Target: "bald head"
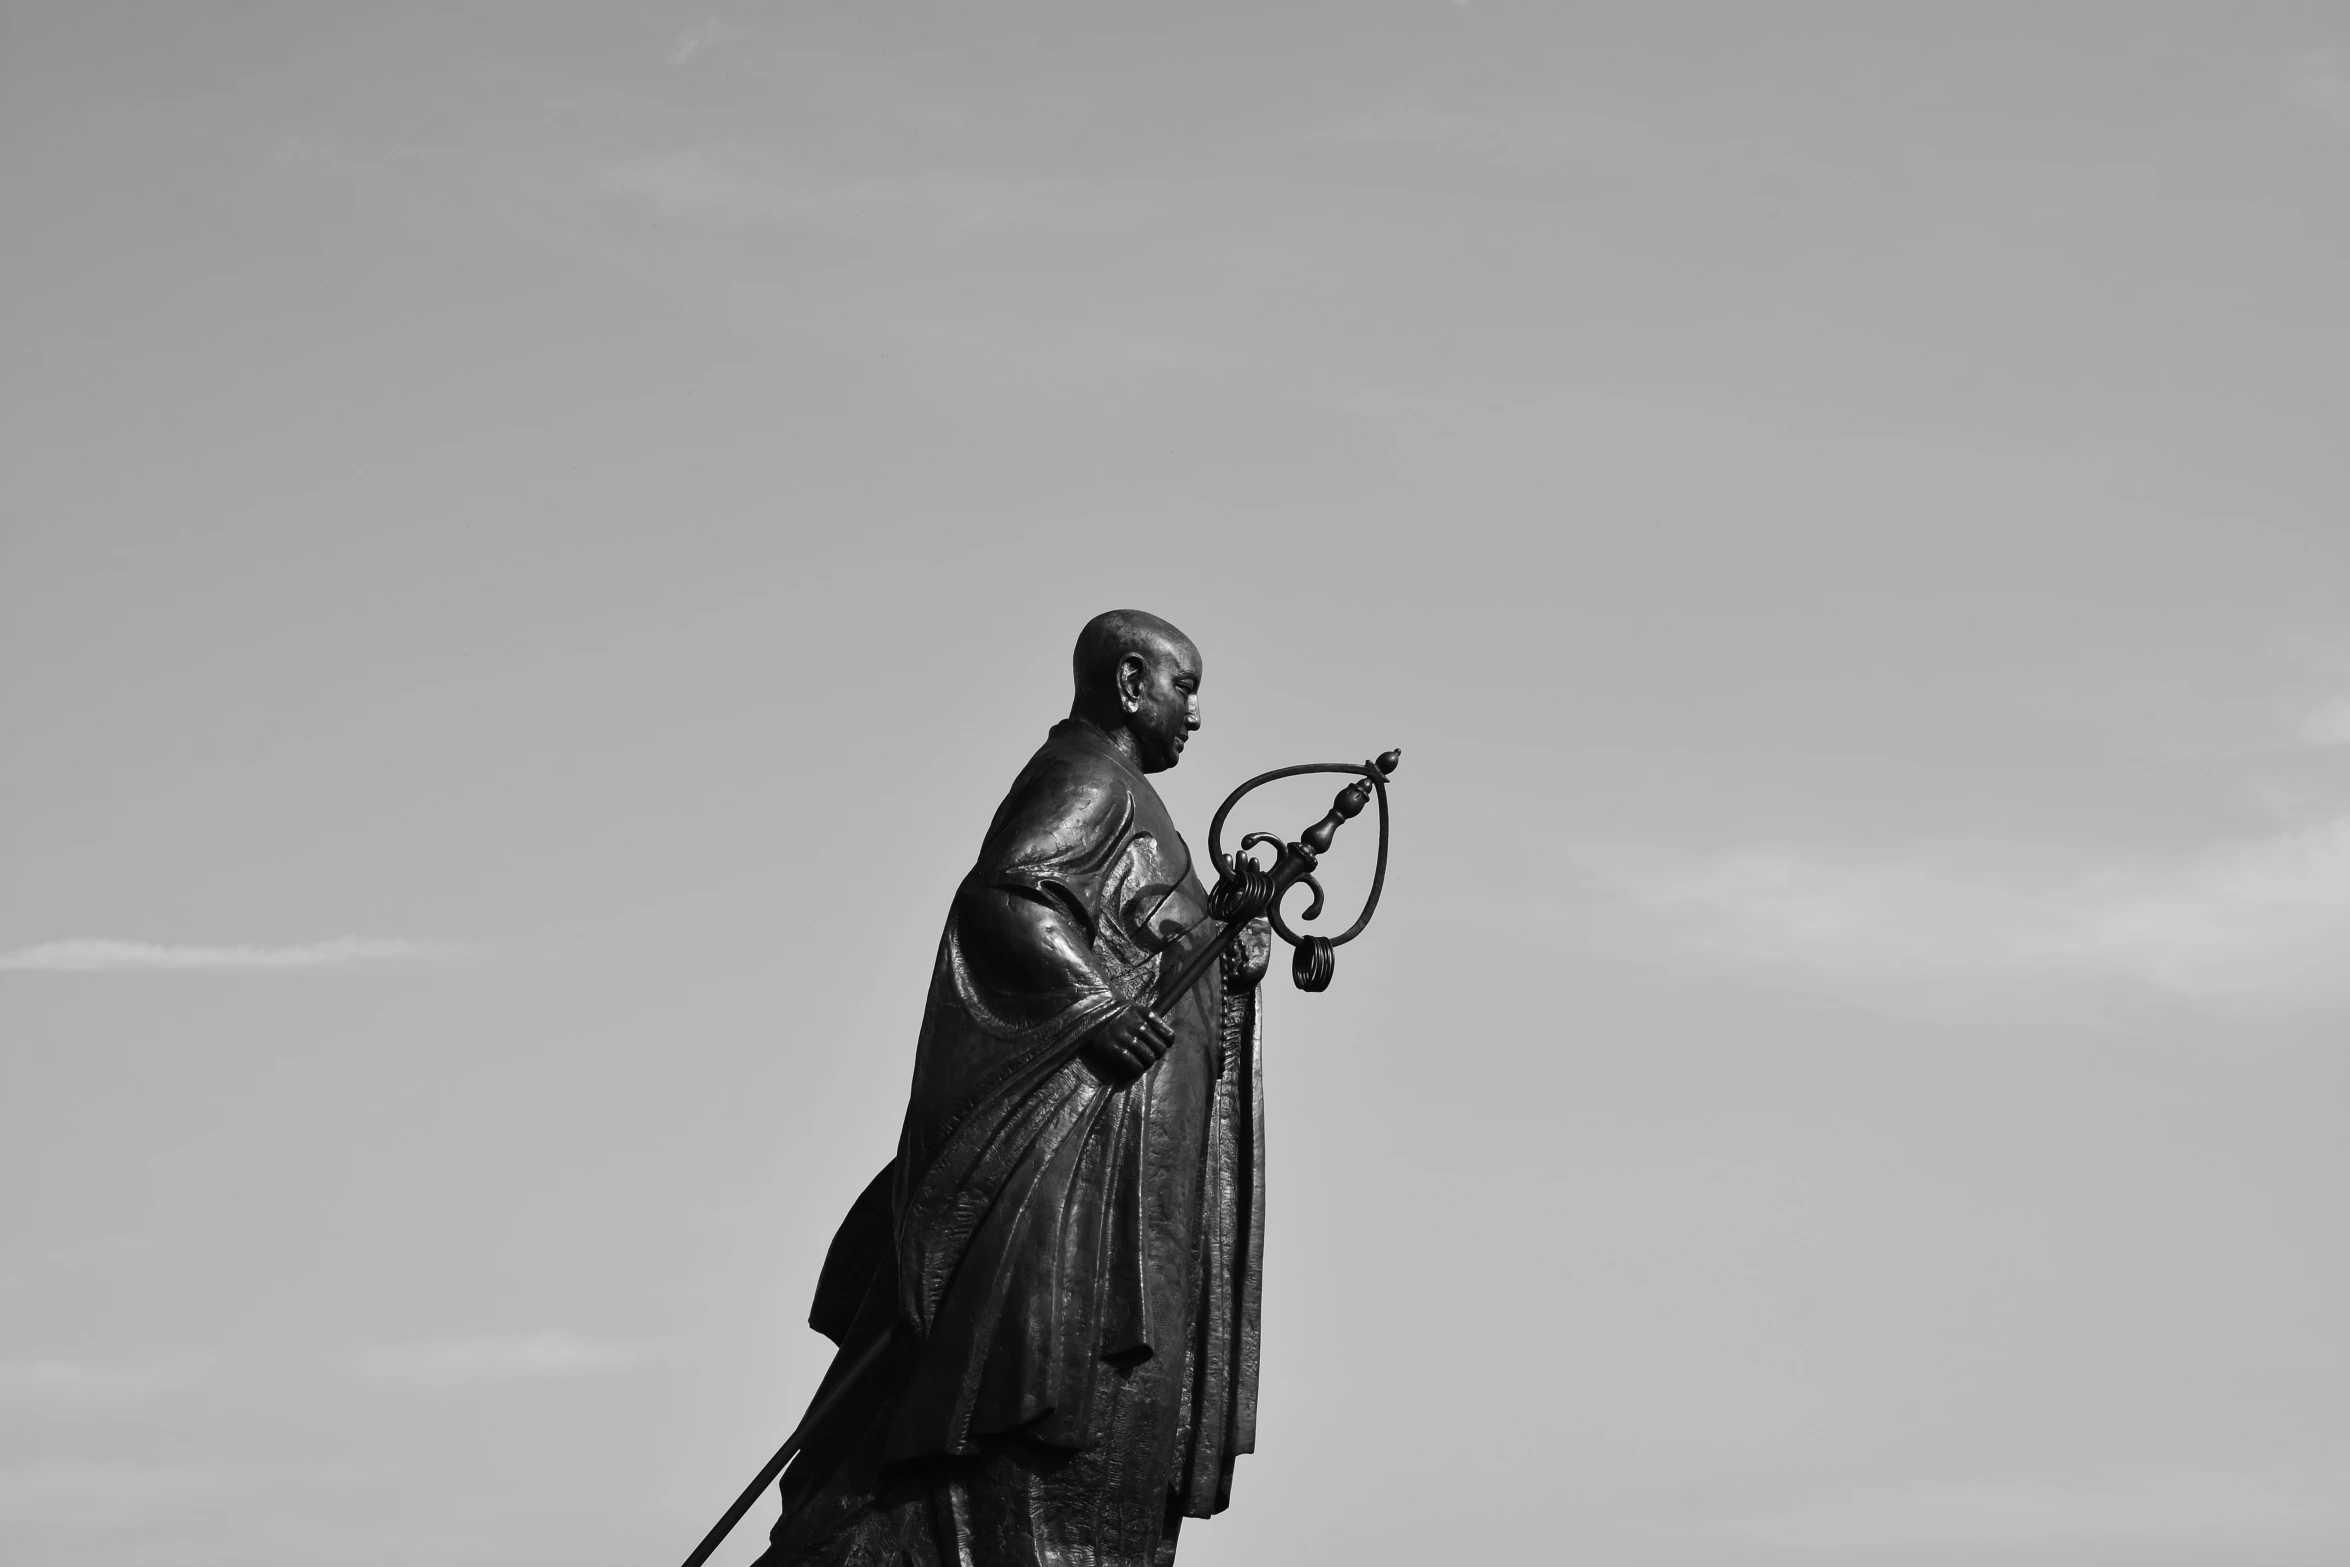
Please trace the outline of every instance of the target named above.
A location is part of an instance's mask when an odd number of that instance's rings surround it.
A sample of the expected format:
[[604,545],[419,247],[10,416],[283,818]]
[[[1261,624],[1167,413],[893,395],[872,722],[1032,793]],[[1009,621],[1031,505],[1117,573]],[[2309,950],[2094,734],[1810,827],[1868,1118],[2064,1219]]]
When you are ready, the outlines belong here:
[[1169,622],[1143,611],[1124,609],[1105,612],[1092,618],[1081,631],[1073,652],[1072,663],[1076,700],[1082,706],[1092,697],[1107,695],[1116,701],[1115,682],[1120,663],[1130,655],[1153,660],[1174,646],[1192,647],[1189,639]]
[[1075,692],[1071,715],[1097,727],[1149,773],[1175,766],[1190,732],[1200,727],[1197,697],[1203,666],[1195,643],[1162,618],[1137,610],[1113,610],[1094,617],[1081,631],[1072,658]]

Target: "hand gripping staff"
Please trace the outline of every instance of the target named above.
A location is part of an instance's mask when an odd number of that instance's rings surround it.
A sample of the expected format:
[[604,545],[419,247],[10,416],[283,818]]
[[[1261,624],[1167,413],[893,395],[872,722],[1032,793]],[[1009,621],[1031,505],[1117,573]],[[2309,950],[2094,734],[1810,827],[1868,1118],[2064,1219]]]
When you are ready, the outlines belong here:
[[[1208,912],[1223,928],[1157,988],[1152,1006],[1161,1012],[1188,993],[1203,978],[1251,920],[1265,915],[1276,933],[1293,948],[1292,977],[1299,990],[1326,991],[1334,973],[1335,949],[1362,934],[1376,909],[1383,887],[1390,832],[1386,784],[1400,763],[1400,750],[1392,749],[1365,763],[1310,763],[1276,769],[1251,778],[1227,796],[1210,821],[1209,848],[1220,878],[1209,897]],[[1362,812],[1375,796],[1379,807],[1379,835],[1373,879],[1365,904],[1354,923],[1338,936],[1300,935],[1290,928],[1279,905],[1288,892],[1302,884],[1313,893],[1299,920],[1314,921],[1324,909],[1325,894],[1313,874],[1341,826]],[[1245,834],[1236,853],[1228,856],[1221,845],[1220,833],[1235,804],[1262,785],[1282,778],[1313,773],[1353,774],[1357,780],[1337,793],[1328,814],[1285,844],[1275,833]],[[801,1450],[805,1437],[867,1373],[892,1339],[887,1334],[875,1340],[815,1406],[683,1563],[683,1567],[701,1567]],[[1262,865],[1248,857],[1260,845],[1273,850],[1270,862]]]

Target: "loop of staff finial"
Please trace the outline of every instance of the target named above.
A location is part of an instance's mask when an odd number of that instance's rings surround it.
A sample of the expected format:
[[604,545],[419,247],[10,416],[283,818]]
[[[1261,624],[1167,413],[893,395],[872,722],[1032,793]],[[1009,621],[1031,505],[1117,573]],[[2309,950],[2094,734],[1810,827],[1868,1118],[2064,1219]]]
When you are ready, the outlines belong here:
[[[1386,784],[1400,762],[1400,750],[1391,750],[1362,764],[1312,763],[1273,770],[1248,780],[1225,799],[1211,820],[1208,847],[1220,877],[1209,901],[1209,913],[1227,924],[1263,916],[1296,951],[1292,977],[1301,990],[1325,990],[1334,968],[1334,950],[1362,933],[1375,911],[1383,888],[1389,837],[1389,815]],[[1298,918],[1308,922],[1320,916],[1326,899],[1312,872],[1344,823],[1360,814],[1375,798],[1378,805],[1379,835],[1372,882],[1363,907],[1353,924],[1337,936],[1305,936],[1290,928],[1279,904],[1288,891],[1302,883],[1313,896]],[[1226,855],[1220,833],[1234,805],[1254,790],[1277,779],[1314,773],[1339,773],[1357,778],[1334,798],[1330,811],[1288,844],[1272,833],[1246,834],[1236,855]],[[1260,845],[1273,849],[1271,864],[1261,864],[1249,856]]]
[[1233,862],[1230,870],[1220,877],[1208,900],[1208,912],[1213,918],[1228,924],[1245,922],[1263,915],[1271,908],[1277,891],[1270,869],[1245,858]]

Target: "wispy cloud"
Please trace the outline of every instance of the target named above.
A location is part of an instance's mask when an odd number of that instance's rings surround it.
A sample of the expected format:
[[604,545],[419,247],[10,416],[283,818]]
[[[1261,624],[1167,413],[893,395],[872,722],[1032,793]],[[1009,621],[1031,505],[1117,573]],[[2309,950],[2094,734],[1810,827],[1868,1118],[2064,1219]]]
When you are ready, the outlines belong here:
[[1962,1482],[1876,1490],[1755,1520],[1740,1531],[1752,1538],[1809,1552],[1870,1557],[1921,1549],[1947,1552],[2067,1549],[2197,1549],[2213,1552],[2350,1542],[2350,1506],[2341,1501],[2343,1475],[2252,1476],[2220,1473],[2162,1477],[2135,1484],[2069,1487],[2029,1483]]
[[1305,146],[1373,156],[1455,157],[1532,172],[1611,161],[1623,148],[1633,129],[1619,118],[1586,107],[1559,103],[1443,105],[1422,101],[1400,101],[1359,110],[1309,125],[1297,139]]
[[61,1455],[0,1464],[0,1525],[80,1531],[128,1531],[217,1503],[221,1499],[344,1491],[381,1484],[386,1472],[379,1465],[329,1460],[270,1463],[159,1463]]
[[1726,172],[1761,178],[1815,177],[1817,158],[1787,138],[1786,129],[1713,116],[1660,114],[1653,107],[1604,96],[1552,97],[1448,102],[1417,97],[1370,105],[1300,126],[1291,136],[1293,147],[1397,173],[1419,170],[1453,177],[1482,171],[1511,178],[1536,179],[1717,177]]
[[669,63],[674,66],[684,65],[707,53],[747,36],[745,29],[720,17],[710,17],[679,34],[673,41],[668,57]]
[[2284,737],[2296,746],[2332,750],[2350,745],[2350,636],[2332,628],[2322,633],[2279,636],[2272,655],[2280,667],[2279,699],[2269,706],[2267,717],[2281,721]]
[[724,229],[798,225],[820,226],[825,204],[746,164],[740,156],[718,149],[688,149],[620,160],[604,167],[596,177],[602,193],[672,221],[704,223]]
[[500,1382],[578,1378],[623,1369],[643,1359],[642,1347],[557,1330],[531,1334],[364,1347],[355,1357],[355,1369],[367,1380],[427,1390],[447,1390]]
[[282,170],[348,178],[359,171],[359,166],[333,138],[309,132],[290,132],[279,137],[269,148],[271,161]]
[[1114,187],[1080,181],[994,174],[975,170],[943,169],[851,176],[803,167],[781,153],[745,142],[691,147],[614,161],[596,172],[595,187],[608,199],[670,221],[727,231],[790,230],[839,238],[935,238],[1057,227],[1083,231],[1149,214]]
[[2350,694],[2318,702],[2301,715],[2297,728],[2298,737],[2308,744],[2326,747],[2350,746]]
[[0,1467],[0,1523],[68,1528],[123,1527],[231,1492],[254,1488],[270,1477],[257,1472],[218,1465],[142,1464],[60,1456]]
[[80,938],[39,943],[0,954],[0,971],[89,973],[152,972],[251,973],[339,970],[444,961],[465,956],[469,949],[446,943],[349,935],[321,941],[279,946],[176,945],[94,938]]
[[2287,98],[2309,124],[2334,132],[2350,135],[2350,65],[2339,50],[2324,49],[2302,52],[2287,63],[2285,82]]
[[218,1360],[208,1354],[181,1353],[123,1362],[103,1363],[65,1358],[20,1359],[0,1362],[0,1405],[76,1413],[108,1410],[202,1388],[217,1378]]
[[1972,845],[1877,853],[1779,847],[1700,854],[1588,848],[1575,856],[1595,882],[1631,900],[1689,950],[1716,960],[1842,982],[1892,981],[1962,988],[2008,977],[2103,978],[2210,1003],[2293,1005],[2350,1003],[2350,817],[2187,854],[2106,860],[2014,846]]

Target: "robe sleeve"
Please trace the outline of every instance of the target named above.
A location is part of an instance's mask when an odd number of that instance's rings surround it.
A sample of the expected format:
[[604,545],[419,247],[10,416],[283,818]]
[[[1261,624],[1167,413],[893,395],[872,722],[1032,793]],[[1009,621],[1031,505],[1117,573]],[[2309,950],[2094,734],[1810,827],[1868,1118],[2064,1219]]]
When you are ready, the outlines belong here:
[[1098,770],[1082,770],[1050,757],[1024,777],[998,811],[969,880],[1033,898],[1054,907],[1082,925],[1089,943],[1097,933],[1108,879],[1131,833],[1134,811],[1131,794],[1114,778]]
[[1114,870],[1131,833],[1134,803],[1115,779],[1048,764],[1031,770],[999,810],[975,866],[956,893],[953,924],[964,972],[987,1012],[1025,1029],[1077,1008],[1114,1004],[1120,996],[1096,957],[1095,948]]

